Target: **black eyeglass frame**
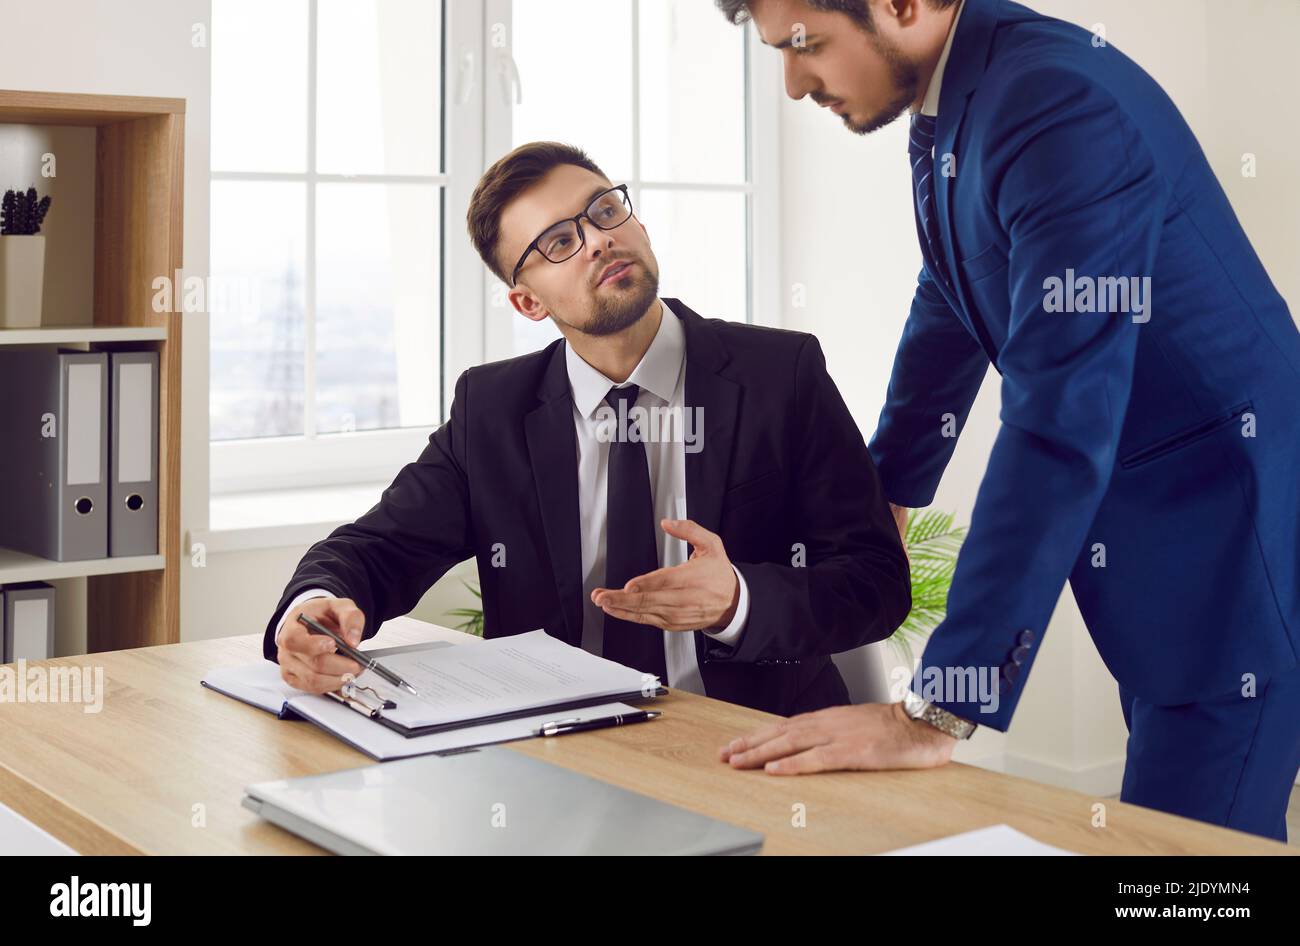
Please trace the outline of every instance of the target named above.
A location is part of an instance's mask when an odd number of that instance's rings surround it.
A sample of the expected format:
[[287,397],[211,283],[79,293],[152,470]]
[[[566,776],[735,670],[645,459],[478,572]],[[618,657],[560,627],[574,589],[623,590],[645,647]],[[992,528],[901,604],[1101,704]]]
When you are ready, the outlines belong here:
[[[552,263],[564,262],[581,252],[585,245],[585,231],[580,221],[584,218],[599,230],[606,231],[616,229],[626,223],[634,214],[634,209],[626,183],[602,191],[594,196],[583,211],[576,215],[556,221],[542,230],[523,252],[512,272],[510,283],[513,288],[516,284],[518,271],[530,253],[536,249],[543,258]],[[573,222],[578,232],[579,239],[578,246],[573,253],[558,261],[551,260],[538,246],[539,241],[548,232],[558,226],[569,222]],[[601,226],[588,212],[593,205],[614,191],[620,191],[628,212],[627,216],[618,223],[608,227]]]

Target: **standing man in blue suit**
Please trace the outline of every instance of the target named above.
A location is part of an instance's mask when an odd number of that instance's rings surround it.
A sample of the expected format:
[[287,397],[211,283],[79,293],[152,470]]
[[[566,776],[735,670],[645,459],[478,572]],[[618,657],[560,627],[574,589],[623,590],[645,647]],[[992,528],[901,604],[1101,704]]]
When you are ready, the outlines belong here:
[[1285,810],[1300,761],[1300,472],[1300,335],[1287,307],[1265,272],[1189,127],[1156,81],[1102,38],[1003,0],[716,0],[735,23],[751,16],[763,42],[781,51],[788,95],[832,107],[852,132],[866,134],[912,110],[909,148],[917,232],[924,260],[871,450],[900,525],[910,508],[929,505],[989,364],[1001,374],[1001,422],[950,591],[947,617],[932,635],[906,700],[799,715],[737,740],[721,751],[730,764],[779,772],[936,766],[979,724],[1006,731],[1066,578],[1103,660],[1117,679],[1129,737],[1122,800],[1285,840]]

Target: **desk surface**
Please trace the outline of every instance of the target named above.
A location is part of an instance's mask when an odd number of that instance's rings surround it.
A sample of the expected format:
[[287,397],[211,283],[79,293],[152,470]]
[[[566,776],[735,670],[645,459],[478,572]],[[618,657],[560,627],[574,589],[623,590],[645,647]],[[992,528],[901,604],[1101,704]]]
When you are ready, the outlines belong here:
[[[58,659],[28,666],[103,666],[103,711],[88,715],[79,704],[0,703],[0,800],[84,854],[257,854],[321,853],[321,849],[262,821],[240,805],[244,785],[366,765],[372,761],[309,723],[284,721],[198,685],[210,668],[260,660],[260,634]],[[760,832],[769,854],[875,854],[1002,822],[1045,843],[1088,854],[1292,854],[1280,843],[1121,803],[956,763],[935,770],[776,777],[757,771],[736,771],[717,761],[718,746],[772,717],[746,708],[676,691],[659,701],[666,715],[653,723],[513,744],[514,750]],[[389,622],[374,643],[388,646],[431,639],[474,641],[465,634],[407,619]],[[1105,804],[1105,827],[1093,827],[1093,804]]]

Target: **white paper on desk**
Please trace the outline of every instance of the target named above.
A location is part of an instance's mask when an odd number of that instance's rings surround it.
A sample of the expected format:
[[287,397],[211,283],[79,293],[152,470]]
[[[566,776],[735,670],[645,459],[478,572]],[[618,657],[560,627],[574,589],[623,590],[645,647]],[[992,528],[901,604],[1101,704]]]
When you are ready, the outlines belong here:
[[1054,847],[1038,841],[1005,824],[999,824],[889,852],[884,856],[1031,856],[1054,855],[1078,856],[1074,852]]
[[263,661],[257,664],[222,667],[212,670],[205,674],[201,682],[205,686],[225,695],[278,715],[288,700],[303,693],[282,680],[279,664]]
[[[545,723],[555,719],[554,712],[523,718],[456,729],[451,731],[407,738],[329,697],[301,694],[289,702],[293,710],[377,761],[383,761],[484,746],[534,737],[537,730]],[[564,718],[592,719],[637,711],[634,707],[619,702],[564,712]]]
[[639,671],[589,653],[550,636],[543,630],[484,641],[476,646],[447,648],[434,652],[411,651],[386,658],[383,665],[413,685],[420,695],[416,698],[366,671],[358,680],[397,704],[396,709],[383,711],[383,717],[410,728],[460,722],[581,700],[607,698],[642,692],[644,675]]

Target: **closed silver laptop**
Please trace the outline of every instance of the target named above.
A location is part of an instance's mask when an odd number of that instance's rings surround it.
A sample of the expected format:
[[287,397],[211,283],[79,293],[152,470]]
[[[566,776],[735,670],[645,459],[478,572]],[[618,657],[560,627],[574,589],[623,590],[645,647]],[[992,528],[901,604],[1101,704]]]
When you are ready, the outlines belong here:
[[542,762],[506,748],[496,747],[447,756],[424,756],[320,775],[248,785],[242,803],[265,819],[334,853],[409,855],[684,855],[751,854],[762,848],[762,835]]

